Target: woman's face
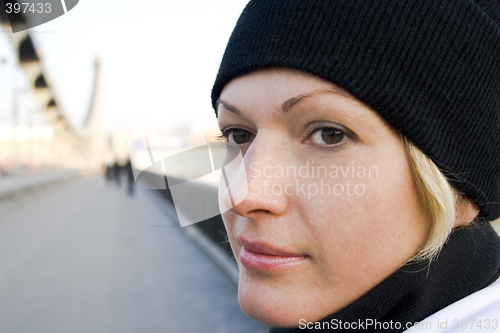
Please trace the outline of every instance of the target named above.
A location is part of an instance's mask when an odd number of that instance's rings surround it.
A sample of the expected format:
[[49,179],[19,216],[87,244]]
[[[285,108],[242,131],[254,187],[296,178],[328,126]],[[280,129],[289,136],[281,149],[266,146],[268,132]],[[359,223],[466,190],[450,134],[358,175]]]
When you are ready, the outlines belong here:
[[277,68],[256,71],[237,78],[226,85],[219,99],[218,110],[219,125],[229,144],[241,147],[246,176],[241,173],[229,180],[231,193],[224,186],[221,190],[221,205],[230,207],[233,193],[245,183],[249,193],[233,208],[223,213],[223,218],[240,271],[239,298],[243,311],[252,318],[274,326],[299,326],[299,320],[316,321],[341,309],[361,296],[394,272],[418,251],[425,240],[430,228],[430,216],[419,201],[399,133],[387,123],[373,110],[342,89],[315,76],[291,69]]

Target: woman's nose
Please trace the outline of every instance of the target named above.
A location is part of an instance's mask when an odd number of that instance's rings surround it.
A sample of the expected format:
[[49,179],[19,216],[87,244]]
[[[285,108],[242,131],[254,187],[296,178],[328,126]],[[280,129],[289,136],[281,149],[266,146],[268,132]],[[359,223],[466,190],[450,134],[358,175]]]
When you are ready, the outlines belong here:
[[239,162],[237,158],[223,168],[221,183],[221,190],[222,194],[221,203],[221,209],[230,210],[243,217],[250,217],[256,213],[268,213],[274,215],[281,215],[286,212],[289,199],[290,187],[290,181],[283,177],[276,177],[274,170],[280,166],[285,168],[283,152],[279,150],[267,141],[255,139],[243,157]]

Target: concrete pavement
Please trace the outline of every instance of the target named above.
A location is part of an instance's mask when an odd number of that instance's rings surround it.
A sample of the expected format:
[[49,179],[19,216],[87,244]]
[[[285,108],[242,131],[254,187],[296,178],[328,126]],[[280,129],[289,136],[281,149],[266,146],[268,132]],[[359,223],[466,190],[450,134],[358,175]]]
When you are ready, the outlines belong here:
[[39,332],[62,333],[135,333],[178,332],[182,333],[209,332],[267,332],[267,327],[248,318],[241,311],[237,302],[236,287],[221,271],[149,197],[143,190],[135,191],[133,196],[127,195],[125,183],[121,188],[108,184],[101,178],[76,180],[24,195],[20,198],[0,201],[0,333],[35,333]]
[[71,170],[54,170],[40,173],[41,174],[34,174],[22,176],[12,175],[14,176],[4,176],[0,177],[0,199],[8,198],[14,195],[22,194],[35,188],[67,180],[78,176],[78,172]]

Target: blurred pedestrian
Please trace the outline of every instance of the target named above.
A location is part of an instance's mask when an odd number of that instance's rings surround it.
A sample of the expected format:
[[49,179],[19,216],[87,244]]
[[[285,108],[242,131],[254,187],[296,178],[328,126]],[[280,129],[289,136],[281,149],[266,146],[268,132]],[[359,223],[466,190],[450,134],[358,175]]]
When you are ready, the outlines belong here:
[[115,182],[115,184],[119,187],[121,187],[121,179],[122,173],[121,175],[122,168],[116,160],[113,165],[113,174]]
[[127,177],[127,185],[128,183],[127,189],[127,193],[131,196],[135,195],[134,194],[135,180],[134,178],[133,167],[130,159],[128,159],[126,164],[124,168],[125,168],[126,173]]

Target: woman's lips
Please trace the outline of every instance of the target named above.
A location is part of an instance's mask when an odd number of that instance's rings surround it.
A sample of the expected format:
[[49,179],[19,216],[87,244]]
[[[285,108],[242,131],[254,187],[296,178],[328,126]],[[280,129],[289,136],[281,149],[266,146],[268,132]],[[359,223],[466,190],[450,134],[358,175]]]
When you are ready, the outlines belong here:
[[293,253],[286,251],[284,251],[260,242],[251,242],[239,237],[238,239],[242,247],[240,254],[240,263],[249,270],[265,271],[288,268],[289,267],[295,266],[303,262],[307,259],[306,255],[299,253]]

